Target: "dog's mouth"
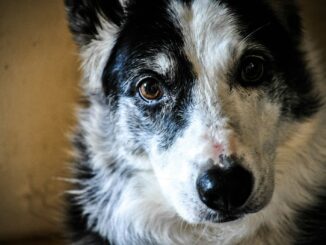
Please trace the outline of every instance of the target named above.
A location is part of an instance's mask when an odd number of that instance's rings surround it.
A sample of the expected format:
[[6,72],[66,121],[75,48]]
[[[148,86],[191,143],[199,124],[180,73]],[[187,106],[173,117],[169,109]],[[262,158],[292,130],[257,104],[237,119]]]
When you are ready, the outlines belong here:
[[[238,209],[228,210],[215,210],[209,209],[207,213],[203,216],[202,215],[203,219],[202,222],[219,223],[225,223],[240,220],[247,216],[248,215],[259,212],[266,207],[269,202],[267,201],[263,202],[255,201],[254,203],[252,199],[249,203],[249,200],[245,205]],[[256,203],[253,205],[251,204]],[[268,200],[270,199],[265,199]]]
[[224,215],[221,217],[219,219],[216,223],[224,223],[234,221],[239,219],[243,217],[243,215],[231,215],[227,214],[229,215]]
[[205,220],[205,222],[218,223],[225,223],[235,221],[244,217],[246,215],[244,214],[239,214],[223,213],[219,212],[221,213],[215,213],[206,215]]
[[264,205],[260,205],[253,208],[243,208],[243,209],[230,212],[231,211],[215,211],[211,212],[205,216],[204,220],[205,222],[220,223],[225,223],[234,221],[239,220],[250,214],[259,212],[261,210],[266,206]]

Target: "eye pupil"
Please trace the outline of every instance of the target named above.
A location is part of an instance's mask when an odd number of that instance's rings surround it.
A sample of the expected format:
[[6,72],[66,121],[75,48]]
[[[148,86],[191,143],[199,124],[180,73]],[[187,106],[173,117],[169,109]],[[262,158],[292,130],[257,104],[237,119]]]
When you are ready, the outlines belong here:
[[244,82],[250,83],[257,82],[262,79],[262,78],[264,74],[264,61],[262,58],[253,56],[245,58],[242,65],[242,70],[241,77]]
[[255,76],[257,73],[257,66],[252,62],[250,63],[246,66],[246,67],[245,71],[247,76],[251,77],[255,77]]
[[156,100],[160,98],[163,94],[161,86],[158,81],[149,79],[147,79],[141,83],[139,87],[139,92],[142,98],[143,98],[146,100]]
[[157,84],[156,83],[152,84],[146,83],[144,84],[144,88],[147,94],[150,94],[155,95],[159,90],[159,88]]

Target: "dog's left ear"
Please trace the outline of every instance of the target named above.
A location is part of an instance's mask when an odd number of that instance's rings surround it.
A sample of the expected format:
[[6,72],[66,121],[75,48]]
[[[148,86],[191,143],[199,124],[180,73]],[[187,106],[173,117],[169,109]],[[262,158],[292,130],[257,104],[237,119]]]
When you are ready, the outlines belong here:
[[302,28],[301,19],[299,11],[299,1],[297,0],[267,0],[271,6],[277,17],[286,29],[295,39],[299,40],[301,36],[302,32]]
[[89,44],[92,40],[96,39],[98,34],[101,29],[105,28],[105,25],[110,25],[112,30],[116,27],[117,31],[123,22],[125,14],[125,9],[126,5],[129,0],[65,0],[66,11],[67,11],[70,30],[71,30],[77,43],[81,46]]

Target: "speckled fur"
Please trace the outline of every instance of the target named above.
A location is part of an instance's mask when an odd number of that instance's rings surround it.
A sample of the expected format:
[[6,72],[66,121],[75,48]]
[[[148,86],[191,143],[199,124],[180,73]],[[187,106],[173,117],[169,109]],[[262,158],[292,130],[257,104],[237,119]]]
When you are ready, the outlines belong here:
[[[326,137],[324,126],[326,122],[325,109],[321,100],[317,107],[311,96],[325,98],[324,78],[318,68],[317,60],[308,44],[300,39],[300,47],[311,82],[311,91],[291,91],[284,81],[286,76],[276,72],[272,74],[269,88],[250,89],[238,85],[236,80],[230,75],[248,49],[273,57],[272,51],[254,39],[256,34],[271,24],[267,22],[252,31],[243,38],[241,18],[236,15],[228,1],[199,0],[189,1],[165,1],[169,20],[174,23],[183,42],[177,57],[168,47],[149,57],[134,57],[141,65],[122,66],[112,60],[111,53],[117,53],[121,31],[128,23],[129,4],[135,8],[140,1],[110,1],[121,4],[118,15],[126,15],[123,19],[114,22],[106,13],[111,11],[101,11],[102,1],[97,0],[94,9],[86,4],[96,23],[92,30],[93,37],[85,36],[78,38],[80,29],[74,27],[75,15],[72,1],[67,1],[71,27],[80,46],[84,75],[83,88],[90,103],[89,107],[80,109],[79,121],[74,140],[76,155],[74,169],[76,189],[70,191],[69,225],[72,229],[72,245],[97,244],[115,244],[119,245],[136,244],[219,244],[223,245],[236,244],[246,245],[275,244],[309,244],[312,234],[304,236],[300,223],[300,215],[319,201],[326,186],[325,158]],[[218,215],[201,202],[194,184],[201,170],[209,166],[220,164],[217,153],[211,146],[217,143],[223,146],[223,153],[227,155],[235,154],[242,157],[244,166],[252,172],[255,179],[254,191],[246,204],[253,212],[233,222],[218,223]],[[126,89],[143,69],[149,69],[166,77],[175,79],[182,68],[178,68],[179,59],[184,59],[183,68],[191,70],[188,77],[193,77],[193,82],[180,87],[185,95],[171,94],[159,115],[144,114],[137,98],[118,91]],[[106,82],[104,74],[112,64],[114,68],[110,78],[117,69],[122,69],[127,79],[119,82],[125,85],[105,91]],[[285,6],[279,1],[272,1],[271,8],[286,30],[290,30],[285,7],[292,7],[292,3]],[[301,107],[308,112],[295,112],[296,105],[303,105],[300,96],[304,96],[311,106]],[[176,110],[182,115],[184,122],[170,117]],[[85,23],[80,22],[83,16],[78,14],[78,27],[90,24],[85,17]],[[187,98],[182,106],[173,107],[181,99]],[[215,215],[216,220],[206,219],[210,215]],[[75,4],[83,6],[87,0]],[[255,1],[267,3],[271,1]],[[153,127],[153,131],[145,131]]]

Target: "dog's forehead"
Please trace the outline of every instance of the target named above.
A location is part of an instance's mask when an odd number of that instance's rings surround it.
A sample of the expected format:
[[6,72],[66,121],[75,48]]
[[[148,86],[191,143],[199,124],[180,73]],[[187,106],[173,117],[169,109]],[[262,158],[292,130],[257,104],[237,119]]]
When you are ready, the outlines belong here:
[[[237,54],[232,52],[237,51],[239,55],[245,47],[246,43],[246,37],[268,24],[273,17],[273,13],[267,4],[262,3],[266,1],[249,0],[246,5],[238,1],[228,0],[160,0],[156,1],[136,1],[130,6],[127,22],[123,29],[120,40],[129,47],[130,60],[135,60],[135,55],[139,61],[139,55],[146,59],[150,58],[153,65],[164,66],[162,70],[167,71],[168,64],[171,67],[177,63],[178,58],[183,58],[184,55],[180,51],[184,52],[196,72],[203,71],[202,67],[210,67],[212,71],[216,68],[211,66],[219,65],[226,68],[231,56],[236,59]],[[179,57],[175,54],[181,54]]]
[[[243,50],[245,42],[241,42],[240,27],[234,14],[234,9],[222,1],[209,0],[177,1],[168,1],[147,2],[140,1],[131,7],[130,14],[119,41],[128,51],[123,54],[127,63],[130,60],[150,60],[147,64],[149,69],[158,68],[155,70],[165,73],[169,72],[170,68],[176,68],[180,63],[184,63],[185,59],[191,63],[192,67],[196,75],[203,72],[207,75],[214,75],[209,73],[220,70],[215,66],[219,66],[226,69],[232,55],[236,58],[236,54],[231,52]],[[205,67],[210,69],[205,71]]]
[[185,4],[179,1],[171,1],[170,6],[174,14],[175,21],[177,21],[181,31],[184,43],[183,44],[183,48],[189,60],[192,64],[195,72],[198,76],[203,75],[210,77],[215,76],[223,70],[227,71],[229,65],[232,61],[245,47],[245,42],[242,42],[240,33],[239,26],[231,8],[222,2],[218,1],[205,0],[199,1],[195,1]]
[[[207,0],[202,1],[193,1],[191,4],[179,1],[171,1],[168,7],[168,17],[173,24],[173,31],[176,35],[174,40],[170,37],[170,41],[175,41],[186,58],[191,63],[192,67],[197,75],[202,75],[203,72],[207,76],[215,76],[214,72],[220,72],[221,68],[227,70],[227,64],[232,61],[231,57],[236,58],[236,54],[241,52],[245,46],[245,42],[241,42],[241,38],[235,18],[226,6],[215,1]],[[179,62],[177,57],[171,53],[171,49],[167,48],[160,51],[153,55],[151,66],[161,73],[166,74]]]

